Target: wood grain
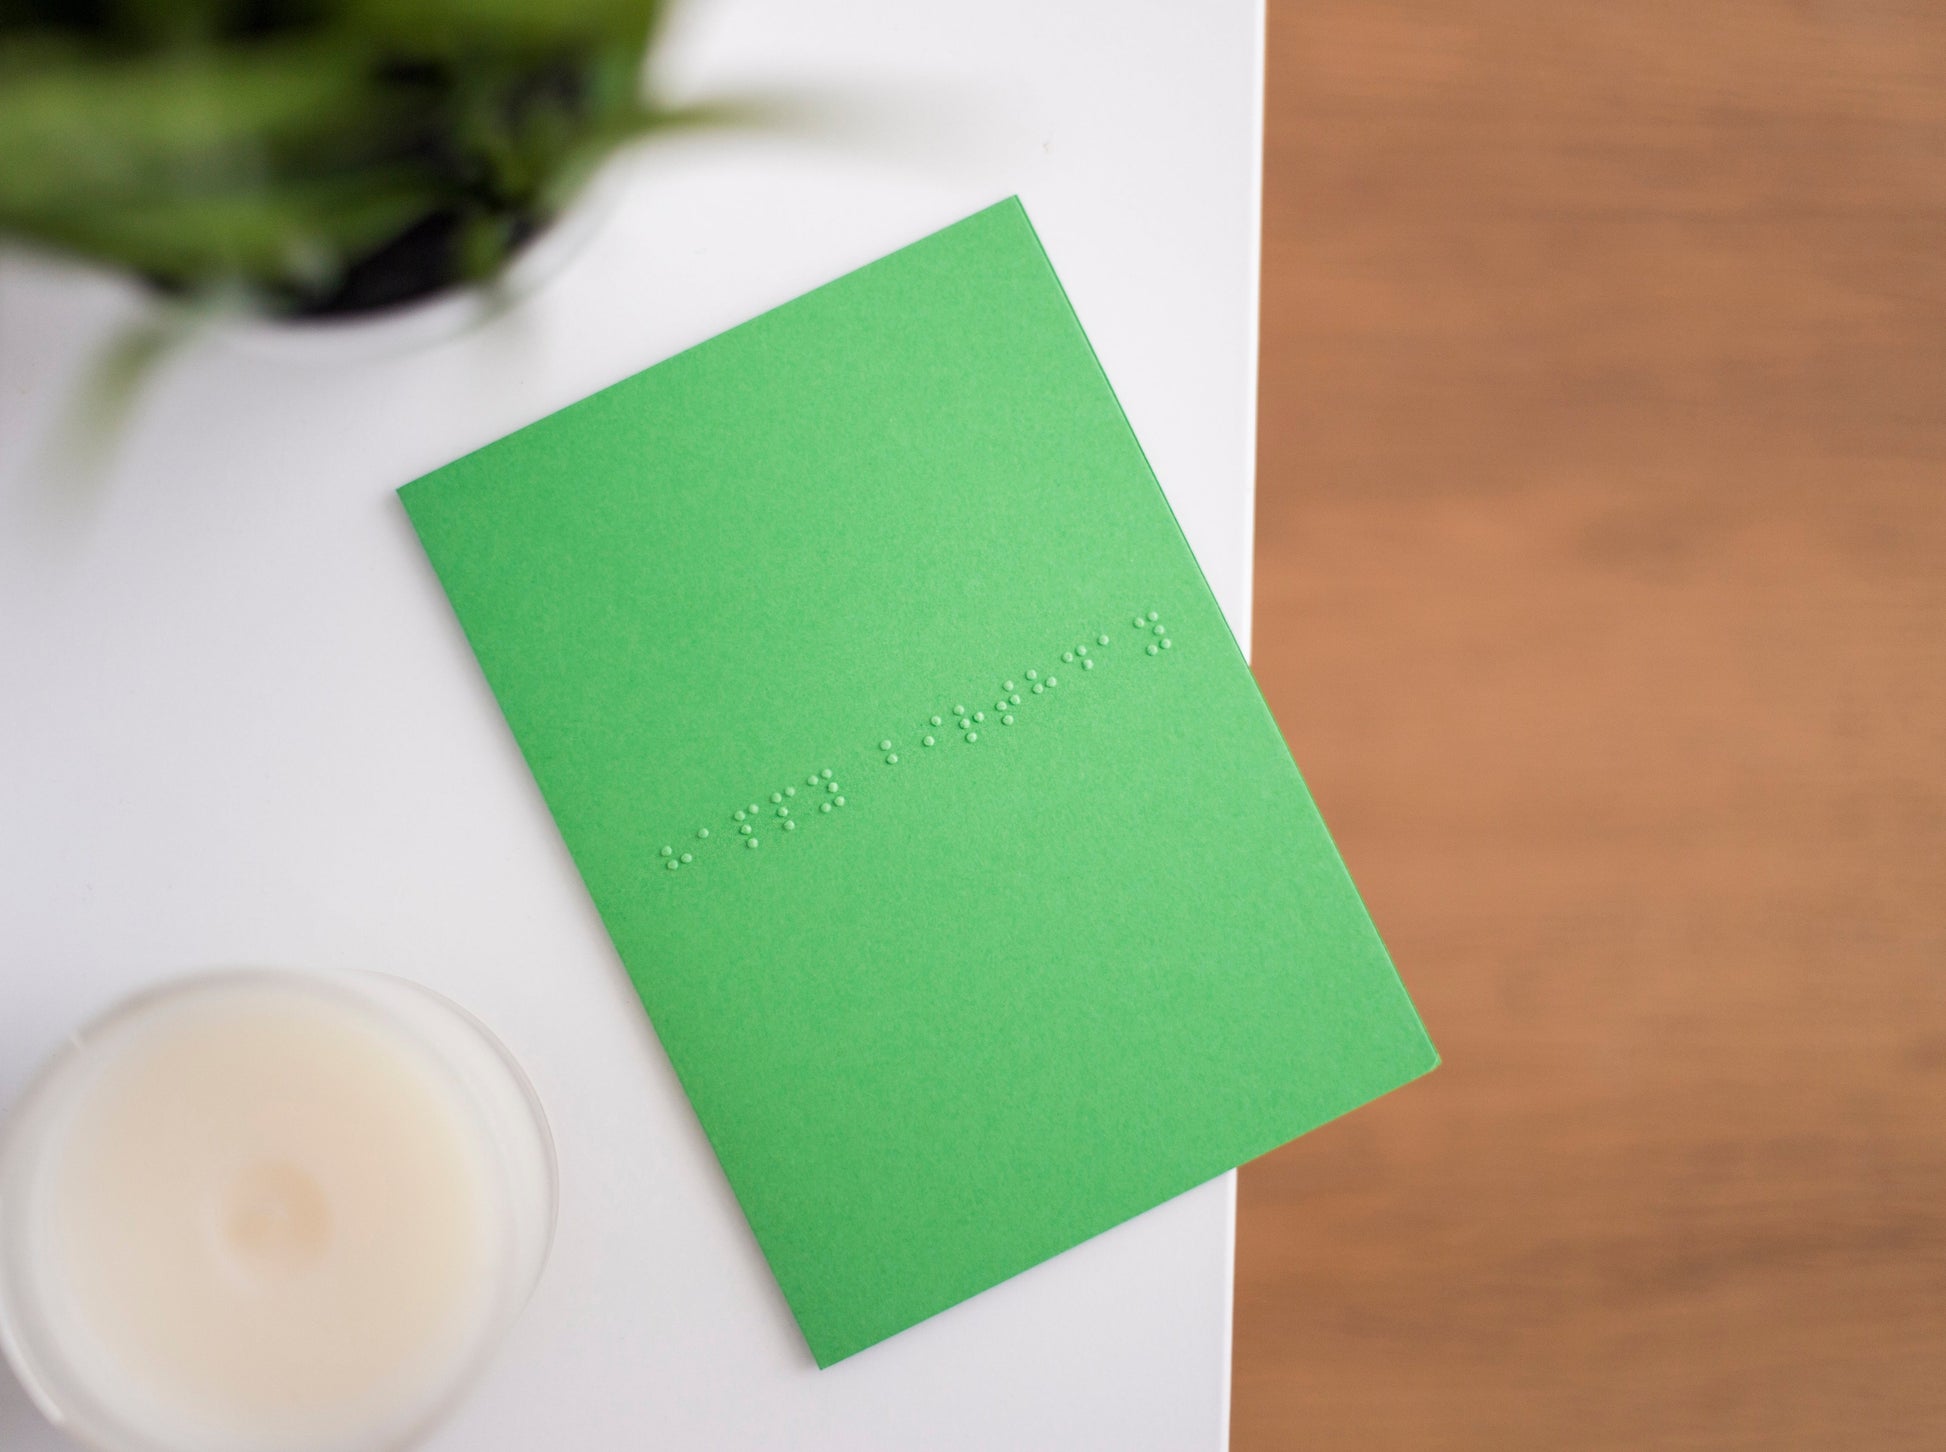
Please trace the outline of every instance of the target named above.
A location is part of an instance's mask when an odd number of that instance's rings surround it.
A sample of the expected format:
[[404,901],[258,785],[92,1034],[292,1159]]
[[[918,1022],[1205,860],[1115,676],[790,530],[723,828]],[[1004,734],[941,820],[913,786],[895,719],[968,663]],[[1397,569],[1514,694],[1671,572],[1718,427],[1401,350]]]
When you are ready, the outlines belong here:
[[1256,663],[1273,706],[1447,1060],[1438,1074],[1245,1169],[1241,1183],[1234,1446],[1257,1449],[1928,1449],[1946,1447],[1946,112],[1946,9],[1934,0],[1650,0],[1607,6],[1540,0],[1272,0]]

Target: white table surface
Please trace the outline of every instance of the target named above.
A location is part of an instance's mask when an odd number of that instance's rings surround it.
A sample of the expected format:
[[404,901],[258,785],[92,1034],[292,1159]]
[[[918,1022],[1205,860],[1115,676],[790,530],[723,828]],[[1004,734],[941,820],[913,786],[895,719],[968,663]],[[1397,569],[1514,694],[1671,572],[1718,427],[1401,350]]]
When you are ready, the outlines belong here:
[[[1250,593],[1263,18],[1261,0],[826,0],[698,0],[679,12],[656,70],[673,96],[789,90],[807,124],[791,134],[708,134],[660,141],[611,168],[508,312],[469,328],[451,304],[374,325],[290,335],[234,323],[193,339],[154,373],[110,459],[84,472],[55,443],[89,361],[135,314],[124,286],[40,261],[0,259],[0,1105],[74,1025],[137,985],[189,968],[248,963],[385,970],[422,980],[468,1005],[503,1036],[537,1082],[559,1143],[564,1192],[554,1257],[532,1304],[483,1382],[429,1445],[441,1452],[652,1452],[656,1449],[1216,1449],[1226,1444],[1234,1176],[1209,1184],[826,1372],[815,1369],[391,492],[413,476],[1002,197],[1020,193],[1232,624],[1247,641]],[[0,1448],[31,1452],[63,1446],[0,1370]]]

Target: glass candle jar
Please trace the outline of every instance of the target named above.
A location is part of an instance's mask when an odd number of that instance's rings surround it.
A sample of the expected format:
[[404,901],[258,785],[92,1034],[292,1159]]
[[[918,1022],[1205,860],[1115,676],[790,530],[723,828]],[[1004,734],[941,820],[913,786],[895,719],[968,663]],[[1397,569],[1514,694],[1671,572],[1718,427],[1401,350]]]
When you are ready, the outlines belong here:
[[55,1424],[105,1452],[375,1452],[407,1446],[449,1406],[504,1334],[536,1283],[552,1236],[556,1187],[552,1142],[537,1098],[516,1063],[484,1027],[446,999],[401,979],[246,969],[188,977],[136,995],[80,1032],[28,1088],[0,1139],[0,1343],[31,1397]]

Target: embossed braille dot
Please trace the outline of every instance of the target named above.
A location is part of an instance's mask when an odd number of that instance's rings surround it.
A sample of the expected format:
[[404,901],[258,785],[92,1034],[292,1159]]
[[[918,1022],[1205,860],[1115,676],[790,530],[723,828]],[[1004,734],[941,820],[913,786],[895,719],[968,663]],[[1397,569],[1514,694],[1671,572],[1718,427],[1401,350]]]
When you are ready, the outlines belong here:
[[827,782],[826,787],[827,792],[834,793],[839,790],[838,784],[834,782]]
[[881,751],[891,751],[893,744],[890,739],[883,739],[880,744]]
[[1104,646],[1110,643],[1110,638],[1106,633],[1098,635],[1097,640],[1098,644]]
[[746,816],[746,812],[740,808],[734,815],[735,820],[740,821],[744,820]]
[[1021,703],[1021,697],[1016,693],[1009,696],[1009,704],[1017,706]]
[[937,715],[930,716],[930,724],[936,727],[943,724],[941,716]]
[[1154,656],[1158,654],[1158,646],[1152,643],[1147,646],[1147,652],[1150,656]]
[[1010,702],[1004,698],[996,702],[996,709],[1004,711]]
[[807,784],[816,787],[820,782],[820,777],[814,773],[807,778]]
[[897,764],[899,760],[897,753],[890,753],[886,758],[887,764]]
[[1169,638],[1165,638],[1160,641],[1161,647],[1166,650],[1172,648],[1173,641]]
[[770,801],[774,804],[779,803],[783,800],[782,792],[773,792],[770,797]]
[[966,708],[962,705],[955,705],[952,713],[956,716],[964,716],[966,713]]
[[843,807],[846,803],[846,799],[841,795],[833,799],[836,806]]
[[1086,644],[1081,644],[1076,647],[1075,654],[1084,657],[1089,653]]
[[689,864],[694,861],[694,857],[692,853],[686,852],[681,854],[680,861],[685,864]]
[[743,836],[750,836],[753,832],[753,825],[746,823],[738,829]]
[[821,811],[828,813],[832,810],[832,804],[829,801],[821,803]]
[[748,814],[754,816],[760,813],[760,807],[755,803],[751,803],[746,809]]
[[1154,627],[1153,633],[1159,637],[1166,633],[1166,627],[1159,624]]
[[665,857],[672,856],[674,851],[673,847],[665,845],[661,850],[661,855]]
[[828,768],[821,770],[820,776],[828,781],[833,777],[833,771]]
[[1032,688],[1033,693],[1040,694],[1044,692],[1044,686],[1039,683],[1035,683]]
[[986,719],[983,711],[978,711],[974,713],[973,720],[976,722],[982,722]]
[[1134,626],[1138,629],[1143,628],[1146,623],[1139,614],[1133,621]]
[[936,739],[933,735],[928,735],[923,738],[923,745],[930,748],[936,744]]
[[787,821],[783,824],[786,831],[795,831],[797,825],[795,821]]
[[1095,666],[1094,660],[1090,659],[1082,661],[1083,668],[1087,670],[1092,670]]
[[1073,651],[1063,652],[1063,663],[1071,663],[1076,659]]
[[699,839],[707,839],[710,835],[709,829],[705,827],[699,829],[697,835]]
[[666,863],[667,869],[671,871],[679,870],[679,864],[676,860],[671,860]]
[[759,839],[752,837],[746,843],[747,848],[754,850],[760,845]]
[[1050,675],[1046,682],[1047,686],[1051,688],[1058,686],[1058,678]]
[[1015,724],[1015,718],[1011,713],[1002,718],[1004,724],[1010,726]]
[[788,806],[780,806],[777,811],[777,816],[781,818],[787,818],[790,814]]
[[965,739],[969,743],[977,742],[979,736],[976,731],[969,731]]
[[796,794],[796,790],[795,785],[785,788],[784,795],[789,798],[794,798]]
[[1003,690],[1011,692],[1016,689],[1014,682],[1010,680],[1003,682]]
[[1159,618],[1158,612],[1151,610],[1147,612],[1147,620],[1151,622],[1156,622]]
[[1025,673],[1027,678],[1030,682],[1039,680],[1039,674],[1037,670],[1029,670]]
[[956,723],[959,729],[965,730],[972,724],[970,718],[959,718]]

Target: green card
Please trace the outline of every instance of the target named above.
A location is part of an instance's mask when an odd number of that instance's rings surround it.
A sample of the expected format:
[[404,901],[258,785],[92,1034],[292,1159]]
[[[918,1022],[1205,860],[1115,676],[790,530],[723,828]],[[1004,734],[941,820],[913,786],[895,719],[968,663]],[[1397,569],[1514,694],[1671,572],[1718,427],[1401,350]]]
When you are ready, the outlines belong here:
[[1022,207],[1008,200],[517,432],[404,488],[402,498],[539,786],[817,1361],[827,1366],[1426,1072],[1437,1059]]

